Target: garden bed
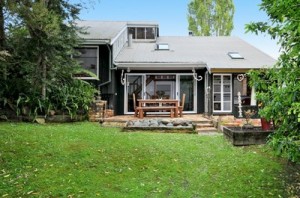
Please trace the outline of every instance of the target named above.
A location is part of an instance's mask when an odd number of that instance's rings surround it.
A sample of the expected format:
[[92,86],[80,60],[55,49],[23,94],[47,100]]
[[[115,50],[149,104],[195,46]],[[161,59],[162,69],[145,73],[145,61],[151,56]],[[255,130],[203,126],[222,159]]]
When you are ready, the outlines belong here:
[[266,131],[264,131],[260,128],[262,127],[256,127],[249,129],[245,129],[241,127],[224,127],[223,130],[224,137],[228,139],[233,145],[237,146],[256,145],[261,144],[265,144],[269,135],[273,132],[272,130]]

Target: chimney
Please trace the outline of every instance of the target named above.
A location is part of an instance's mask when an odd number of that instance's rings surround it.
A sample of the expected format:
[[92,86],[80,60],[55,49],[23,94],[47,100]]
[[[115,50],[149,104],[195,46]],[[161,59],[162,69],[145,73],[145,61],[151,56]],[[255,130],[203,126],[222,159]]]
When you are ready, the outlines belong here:
[[132,45],[132,36],[134,35],[130,34],[128,36],[128,47],[131,47]]

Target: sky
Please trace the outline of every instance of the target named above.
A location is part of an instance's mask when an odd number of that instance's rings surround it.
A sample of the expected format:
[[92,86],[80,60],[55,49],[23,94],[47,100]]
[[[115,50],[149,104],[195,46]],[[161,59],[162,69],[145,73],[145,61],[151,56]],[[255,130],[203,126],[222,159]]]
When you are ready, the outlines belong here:
[[[83,20],[94,20],[117,21],[154,21],[159,23],[160,32],[160,36],[188,36],[187,6],[190,0],[93,0],[92,3],[87,4],[87,9],[81,11],[80,18]],[[277,45],[277,41],[273,40],[267,35],[256,35],[253,33],[245,33],[245,24],[252,22],[267,21],[268,18],[265,12],[260,10],[259,4],[261,3],[261,0],[233,0],[235,5],[234,26],[231,36],[236,36],[244,40],[274,58],[277,59],[279,55],[279,46]]]

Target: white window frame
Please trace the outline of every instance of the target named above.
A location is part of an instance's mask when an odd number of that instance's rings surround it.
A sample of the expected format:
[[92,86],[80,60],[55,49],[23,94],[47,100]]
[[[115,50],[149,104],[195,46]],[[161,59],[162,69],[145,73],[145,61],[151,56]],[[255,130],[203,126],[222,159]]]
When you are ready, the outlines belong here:
[[[213,90],[212,95],[213,93],[213,100],[212,105],[213,113],[231,113],[232,111],[232,102],[233,98],[232,83],[232,74],[213,74],[212,83]],[[230,98],[231,100],[229,101],[230,105],[230,110],[224,110],[224,88],[223,77],[225,76],[230,76]],[[221,81],[220,88],[221,88],[220,92],[215,92],[215,87],[214,76],[221,76]],[[221,105],[221,110],[215,110],[214,108],[214,104],[216,103],[220,103]],[[220,101],[215,101],[214,96],[215,93],[220,93]]]
[[98,77],[73,77],[75,78],[85,80],[99,80],[99,46],[85,45],[83,45],[76,48],[96,48],[97,50],[97,58],[96,69],[97,73],[96,76]]

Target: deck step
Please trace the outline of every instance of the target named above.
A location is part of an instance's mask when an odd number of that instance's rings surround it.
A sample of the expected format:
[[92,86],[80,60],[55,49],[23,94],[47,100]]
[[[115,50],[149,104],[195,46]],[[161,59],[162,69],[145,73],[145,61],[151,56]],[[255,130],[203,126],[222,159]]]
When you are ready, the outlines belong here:
[[214,127],[213,123],[202,123],[200,124],[196,124],[196,128],[203,128],[210,127]]
[[214,127],[205,127],[203,128],[196,128],[196,131],[199,133],[205,133],[216,132],[217,134],[218,130]]

